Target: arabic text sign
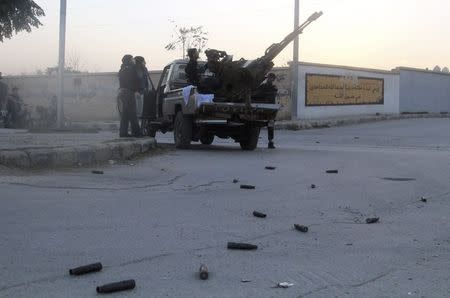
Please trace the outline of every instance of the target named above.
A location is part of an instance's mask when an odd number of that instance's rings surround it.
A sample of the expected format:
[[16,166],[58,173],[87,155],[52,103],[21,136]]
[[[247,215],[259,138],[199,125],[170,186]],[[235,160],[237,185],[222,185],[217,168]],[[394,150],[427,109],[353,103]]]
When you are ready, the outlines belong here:
[[310,74],[306,74],[306,95],[305,100],[306,106],[346,105],[379,104],[384,104],[384,79],[377,78],[351,77],[327,75]]

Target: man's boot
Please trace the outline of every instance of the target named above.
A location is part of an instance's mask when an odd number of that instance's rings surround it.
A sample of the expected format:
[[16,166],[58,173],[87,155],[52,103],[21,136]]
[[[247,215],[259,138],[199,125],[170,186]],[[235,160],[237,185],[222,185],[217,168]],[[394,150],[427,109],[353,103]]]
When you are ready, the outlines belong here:
[[269,141],[268,145],[268,149],[275,149],[274,142],[273,141]]

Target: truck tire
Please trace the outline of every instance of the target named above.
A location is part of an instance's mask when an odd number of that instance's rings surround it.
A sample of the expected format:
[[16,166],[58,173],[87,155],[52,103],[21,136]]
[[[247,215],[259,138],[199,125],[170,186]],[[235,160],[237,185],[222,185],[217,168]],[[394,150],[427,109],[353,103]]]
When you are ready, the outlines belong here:
[[256,149],[259,137],[260,131],[260,127],[254,126],[249,126],[246,130],[246,135],[247,133],[246,139],[240,141],[240,145],[242,150],[248,151],[252,151]]
[[213,143],[214,139],[214,134],[208,133],[201,135],[200,140],[200,142],[204,145],[211,145]]
[[174,140],[176,148],[185,149],[189,148],[192,139],[192,135],[193,121],[191,116],[183,115],[181,111],[178,111],[175,118],[174,125]]

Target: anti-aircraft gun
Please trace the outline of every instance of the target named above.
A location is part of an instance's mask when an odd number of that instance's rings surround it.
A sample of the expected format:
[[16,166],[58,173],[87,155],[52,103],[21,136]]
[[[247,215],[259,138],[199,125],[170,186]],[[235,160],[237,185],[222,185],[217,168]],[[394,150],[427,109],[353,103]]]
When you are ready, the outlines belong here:
[[167,65],[163,70],[160,79],[152,96],[147,96],[148,100],[144,102],[144,111],[141,126],[145,135],[155,137],[156,131],[164,132],[174,131],[174,143],[177,148],[188,148],[191,142],[200,142],[205,145],[210,145],[216,136],[223,139],[230,138],[239,143],[243,150],[253,150],[257,147],[261,128],[269,126],[275,119],[280,106],[274,102],[264,102],[260,99],[252,101],[252,95],[257,95],[256,91],[274,65],[272,61],[297,36],[311,23],[321,16],[320,12],[314,14],[304,23],[284,38],[281,42],[271,45],[265,52],[263,56],[255,60],[249,60],[241,59],[236,61],[224,51],[210,50],[204,51],[208,59],[205,69],[204,62],[199,63],[204,70],[200,75],[200,81],[196,87],[190,86],[186,79],[187,60],[176,60]]
[[302,24],[292,32],[285,37],[281,42],[272,44],[265,52],[263,56],[255,60],[249,60],[241,59],[237,61],[232,61],[232,57],[222,51],[210,50],[206,53],[212,70],[215,74],[220,83],[215,93],[216,101],[246,102],[250,104],[251,96],[252,92],[263,82],[266,76],[274,66],[273,61],[295,38],[297,36],[302,33],[304,29],[317,19],[322,16],[323,12],[315,12]]

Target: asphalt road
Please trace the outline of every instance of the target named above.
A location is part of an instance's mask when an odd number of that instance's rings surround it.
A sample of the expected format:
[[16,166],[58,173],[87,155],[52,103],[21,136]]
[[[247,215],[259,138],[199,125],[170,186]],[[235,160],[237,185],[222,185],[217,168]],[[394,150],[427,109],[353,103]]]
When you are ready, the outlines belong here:
[[[450,297],[450,128],[450,119],[419,119],[391,121],[326,129],[294,132],[282,131],[276,133],[277,150],[267,150],[263,134],[257,152],[242,152],[237,144],[221,141],[209,146],[194,145],[190,151],[177,151],[168,143],[160,153],[138,160],[99,167],[104,175],[91,175],[91,168],[31,173],[2,171],[0,178],[0,297],[94,297],[96,285],[132,278],[136,280],[137,288],[110,297]],[[101,261],[105,268],[99,273],[78,277],[68,276],[68,268]],[[225,249],[228,241],[253,243],[259,246],[257,251],[233,251]],[[205,263],[211,271],[209,281],[198,280],[197,269]],[[304,234],[292,229],[295,223],[309,226],[309,232]],[[279,282],[291,282],[293,286],[286,289],[272,288]],[[380,217],[380,223],[369,225],[365,223],[366,217]],[[256,190],[240,190],[239,183],[256,185]],[[266,219],[251,216],[254,210],[268,213]],[[158,136],[159,142],[170,141],[170,136]],[[325,174],[326,170],[338,170],[339,174]],[[265,166],[276,166],[274,171],[265,170]],[[422,196],[427,196],[427,203],[419,202]]]

